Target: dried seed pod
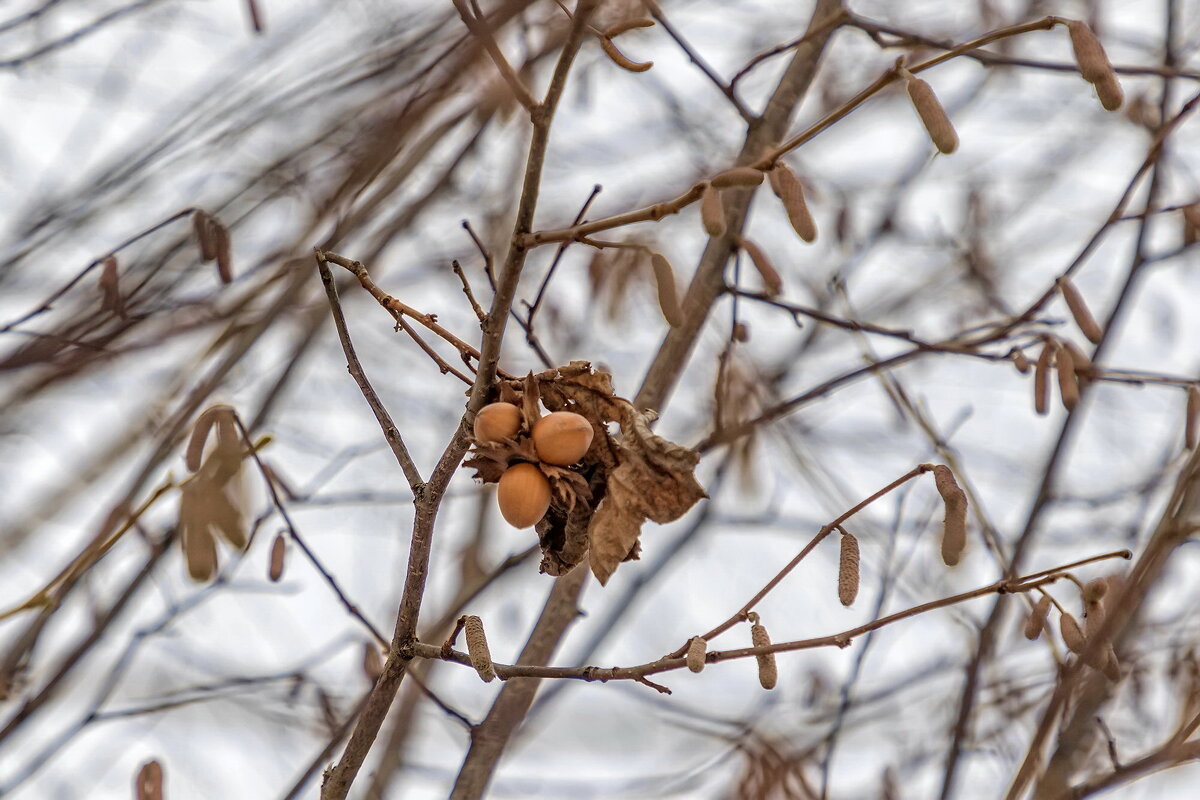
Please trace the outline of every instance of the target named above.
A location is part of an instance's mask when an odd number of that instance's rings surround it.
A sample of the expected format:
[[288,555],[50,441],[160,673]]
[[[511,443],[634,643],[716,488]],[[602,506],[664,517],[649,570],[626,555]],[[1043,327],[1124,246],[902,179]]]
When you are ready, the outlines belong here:
[[200,248],[202,261],[209,262],[215,260],[217,251],[209,215],[204,211],[197,209],[192,216],[193,228]]
[[498,443],[516,436],[521,426],[522,417],[521,409],[511,403],[497,402],[486,405],[477,413],[473,426],[474,439],[476,443]]
[[707,234],[712,237],[719,237],[724,234],[726,226],[723,207],[719,193],[711,184],[706,184],[701,197],[700,206],[702,224]]
[[781,202],[793,228],[799,237],[808,244],[814,242],[817,236],[816,226],[806,202],[801,182],[795,174],[784,162],[779,161],[769,175],[772,189]]
[[384,662],[379,647],[372,641],[364,642],[362,667],[364,675],[373,683],[377,680],[382,673],[384,668]]
[[477,616],[471,615],[464,618],[464,632],[471,663],[483,681],[490,682],[496,678],[496,674],[481,619]]
[[613,63],[625,70],[636,73],[644,72],[650,69],[653,65],[653,61],[641,62],[635,62],[625,56],[608,37],[600,36],[600,43],[603,50]]
[[[776,686],[778,675],[776,660],[774,653],[766,653],[756,655],[760,685],[767,690],[771,690]],[[754,623],[751,628],[752,645],[756,648],[769,646],[771,641],[765,627],[758,623]]]
[[1115,77],[1115,73],[1100,40],[1086,22],[1074,20],[1067,23],[1068,30],[1074,54],[1081,76],[1090,83],[1097,84],[1111,76]]
[[707,644],[705,639],[696,635],[690,641],[687,649],[686,662],[689,670],[695,673],[699,673],[704,669]]
[[137,800],[163,800],[164,794],[162,766],[158,760],[152,760],[142,765],[135,779],[135,795]]
[[1107,578],[1097,578],[1085,584],[1082,591],[1082,596],[1085,604],[1099,603],[1106,595],[1109,588],[1109,584]]
[[279,533],[274,539],[270,553],[268,577],[271,582],[278,582],[281,578],[284,570],[286,550],[286,540],[283,534]]
[[709,181],[714,188],[721,189],[732,187],[753,187],[761,184],[764,178],[764,173],[757,169],[747,166],[732,167],[716,175]]
[[123,300],[119,287],[118,264],[116,257],[111,254],[101,260],[101,271],[98,284],[102,294],[101,310],[111,312],[119,316],[124,316]]
[[1072,355],[1070,349],[1063,347],[1059,347],[1056,353],[1056,366],[1061,398],[1064,407],[1069,411],[1073,410],[1079,401],[1079,387]]
[[909,97],[932,141],[940,152],[951,155],[958,147],[958,136],[948,116],[930,85],[924,80],[910,76],[906,80]]
[[1104,109],[1111,112],[1119,110],[1123,104],[1124,96],[1122,87],[1114,74],[1095,84],[1095,91]]
[[941,545],[942,559],[947,566],[954,566],[959,562],[966,543],[966,519],[968,503],[966,495],[958,485],[951,470],[943,465],[937,465],[932,468],[936,487],[943,500],[945,511],[943,535]]
[[847,607],[853,604],[858,592],[860,580],[860,553],[858,541],[854,535],[849,533],[843,533],[840,550],[838,577],[838,594],[840,602]]
[[683,322],[683,315],[679,304],[677,288],[674,272],[668,260],[661,253],[653,252],[650,257],[656,283],[659,306],[664,318],[671,327],[679,327]]
[[643,17],[629,20],[614,25],[610,27],[603,32],[604,37],[608,38],[612,38],[634,29],[652,27],[655,23],[653,19]]
[[209,217],[209,223],[214,250],[217,269],[220,281],[224,284],[232,283],[232,263],[231,242],[229,233],[225,226],[214,217]]
[[1049,595],[1043,595],[1034,606],[1027,619],[1024,628],[1024,634],[1025,638],[1032,641],[1038,639],[1045,626],[1045,623],[1051,603],[1051,599]]
[[1197,430],[1200,425],[1200,389],[1193,385],[1188,387],[1187,398],[1185,428],[1185,443],[1188,449],[1195,449],[1197,442]]
[[1017,371],[1022,374],[1028,374],[1031,369],[1031,365],[1028,359],[1021,350],[1014,350],[1011,354],[1011,358]]
[[1090,311],[1083,297],[1070,279],[1065,277],[1058,280],[1058,287],[1079,329],[1093,344],[1097,344],[1101,341],[1103,332]]
[[551,490],[547,478],[535,465],[528,463],[520,463],[510,466],[498,480],[497,499],[500,511],[507,522],[517,528],[527,528],[538,522],[545,514],[549,507],[551,496]]
[[1049,371],[1051,367],[1055,351],[1054,340],[1046,339],[1035,365],[1034,374],[1034,392],[1035,410],[1037,414],[1044,415],[1048,413],[1049,401]]
[[586,455],[594,436],[594,430],[590,422],[583,416],[574,412],[558,411],[541,418],[534,425],[531,432],[533,443],[539,459],[546,463],[558,466],[569,466],[576,463]]
[[739,243],[750,257],[752,262],[759,274],[764,286],[764,291],[768,296],[773,297],[782,293],[783,286],[781,277],[762,249],[753,242],[739,237]]
[[1071,652],[1078,654],[1084,650],[1085,642],[1084,634],[1075,618],[1070,613],[1065,613],[1060,616],[1060,632],[1065,644]]

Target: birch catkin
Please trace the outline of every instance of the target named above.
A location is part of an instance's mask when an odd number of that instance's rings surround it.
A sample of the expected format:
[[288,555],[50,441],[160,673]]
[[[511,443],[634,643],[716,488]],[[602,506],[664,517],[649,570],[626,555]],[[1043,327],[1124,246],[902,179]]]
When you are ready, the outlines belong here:
[[1188,388],[1187,397],[1185,427],[1185,443],[1188,449],[1195,449],[1197,442],[1197,433],[1200,426],[1200,389],[1193,385]]
[[163,780],[163,771],[160,762],[156,760],[152,760],[142,765],[135,779],[135,793],[137,800],[163,800],[164,795]]
[[683,323],[683,318],[679,303],[674,272],[668,260],[661,254],[653,252],[650,257],[656,283],[658,300],[661,311],[665,319],[671,327],[678,327]]
[[600,36],[600,43],[603,50],[613,63],[625,70],[636,73],[640,73],[649,70],[653,65],[653,61],[641,62],[635,62],[625,56],[620,51],[608,37]]
[[472,664],[484,682],[490,682],[497,678],[481,620],[477,615],[465,616],[464,625],[464,632],[469,656]]
[[1094,344],[1098,344],[1102,338],[1102,330],[1092,314],[1081,294],[1069,278],[1059,278],[1058,287],[1080,331]]
[[281,579],[284,569],[286,549],[286,541],[284,536],[281,532],[275,538],[273,542],[270,554],[268,575],[270,582],[277,582]]
[[1081,390],[1087,386],[1090,380],[1093,369],[1093,363],[1084,351],[1072,342],[1068,340],[1061,343],[1064,348],[1069,352],[1075,373],[1077,379]]
[[212,234],[209,215],[204,211],[197,209],[193,214],[192,219],[194,231],[200,248],[202,261],[209,262],[216,258],[216,249]]
[[[756,655],[759,681],[762,687],[767,690],[773,689],[777,683],[778,674],[776,661],[774,653],[764,653]],[[769,646],[771,641],[765,627],[758,623],[754,623],[751,629],[752,645],[756,648]]]
[[1031,641],[1038,639],[1045,626],[1045,623],[1051,603],[1051,599],[1049,595],[1043,595],[1034,606],[1027,619],[1024,629],[1024,634],[1025,638]]
[[228,229],[214,217],[210,217],[209,219],[217,269],[219,278],[222,284],[228,284],[232,282],[232,263],[231,242]]
[[1073,410],[1079,401],[1079,388],[1073,359],[1070,349],[1060,346],[1056,353],[1056,366],[1061,398],[1064,407],[1069,411]]
[[1055,349],[1053,340],[1046,339],[1036,362],[1034,372],[1034,401],[1036,414],[1043,415],[1048,414],[1049,400],[1049,371],[1051,367]]
[[719,237],[724,234],[726,226],[723,207],[719,193],[711,184],[706,184],[704,188],[700,203],[701,219],[703,227],[710,237]]
[[855,536],[849,533],[842,533],[838,575],[838,594],[840,602],[847,607],[853,604],[858,592],[860,581],[860,551],[858,542]]
[[699,673],[704,669],[707,644],[705,639],[696,635],[690,641],[687,649],[686,660],[688,669],[694,673]]
[[791,169],[781,161],[776,164],[769,177],[772,189],[783,205],[791,225],[799,237],[808,244],[814,242],[818,236],[815,223],[806,202],[801,182]]
[[763,283],[765,293],[769,296],[774,297],[782,293],[783,286],[781,277],[762,249],[754,243],[743,238],[739,238],[739,243],[749,256]]
[[729,169],[715,175],[710,182],[712,186],[718,189],[733,187],[752,187],[761,184],[764,178],[764,172],[749,166],[741,166]]
[[1070,21],[1067,25],[1075,57],[1081,76],[1095,87],[1097,95],[1106,111],[1117,111],[1123,103],[1123,92],[1116,74],[1101,43],[1092,30],[1084,21]]
[[935,485],[944,503],[945,511],[943,535],[941,545],[942,559],[947,566],[953,566],[959,563],[966,543],[966,533],[967,497],[957,483],[951,470],[943,465],[935,465],[933,469]]
[[1076,619],[1070,613],[1063,613],[1060,618],[1060,632],[1065,644],[1071,652],[1078,654],[1083,650],[1085,643],[1084,635]]
[[925,81],[910,75],[906,80],[907,88],[910,99],[929,135],[938,150],[944,154],[952,154],[958,147],[958,136],[948,116],[930,85]]

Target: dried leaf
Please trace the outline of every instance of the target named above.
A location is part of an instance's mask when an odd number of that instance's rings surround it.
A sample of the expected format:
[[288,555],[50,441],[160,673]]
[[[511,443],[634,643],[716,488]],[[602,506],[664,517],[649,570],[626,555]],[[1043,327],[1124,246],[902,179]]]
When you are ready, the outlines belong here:
[[540,398],[540,388],[531,371],[523,381],[523,389],[521,407],[527,431],[532,431],[536,422],[542,417],[539,406]]
[[707,494],[695,479],[693,472],[699,457],[697,453],[656,435],[647,426],[653,414],[636,413],[631,416],[618,441],[619,465],[608,474],[606,493],[596,510],[589,527],[590,561],[593,572],[603,586],[619,564],[633,555],[643,522],[648,519],[662,525],[677,519]]

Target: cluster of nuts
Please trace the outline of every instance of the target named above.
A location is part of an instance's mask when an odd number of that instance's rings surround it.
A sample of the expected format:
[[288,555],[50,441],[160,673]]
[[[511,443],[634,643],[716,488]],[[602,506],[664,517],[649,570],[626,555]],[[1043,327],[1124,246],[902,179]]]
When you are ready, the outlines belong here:
[[[529,462],[518,462],[508,467],[499,480],[497,498],[502,516],[514,527],[525,528],[536,524],[547,512],[551,499],[551,489],[548,479],[537,465]],[[587,418],[573,412],[557,411],[540,418],[533,424],[530,436],[538,459],[543,463],[560,467],[575,465],[587,452],[593,439],[593,428]],[[474,421],[474,434],[477,444],[497,444],[516,437],[522,426],[522,411],[518,406],[505,402],[496,402],[481,408]]]

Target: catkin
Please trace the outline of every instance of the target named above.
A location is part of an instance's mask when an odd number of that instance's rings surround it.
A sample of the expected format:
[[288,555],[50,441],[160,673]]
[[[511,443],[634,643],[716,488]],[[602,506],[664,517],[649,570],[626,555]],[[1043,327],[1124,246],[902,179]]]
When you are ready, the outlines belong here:
[[686,660],[688,669],[694,673],[699,673],[704,669],[707,644],[705,639],[696,635],[690,641],[687,649]]
[[723,207],[719,193],[711,184],[705,184],[700,203],[701,219],[705,231],[712,237],[719,237],[724,234],[726,226]]
[[1122,87],[1114,74],[1095,84],[1096,94],[1103,108],[1108,111],[1116,111],[1121,108],[1124,98]]
[[362,668],[365,675],[372,683],[376,681],[382,673],[384,668],[384,663],[378,646],[372,641],[368,641],[364,643]]
[[1028,359],[1021,350],[1014,350],[1011,357],[1015,367],[1020,374],[1028,374],[1031,368],[1031,365]]
[[1068,22],[1067,26],[1074,54],[1081,76],[1090,83],[1098,84],[1110,76],[1115,76],[1112,66],[1102,45],[1097,36],[1087,23],[1077,20]]
[[624,56],[608,37],[601,36],[600,43],[603,50],[613,63],[625,70],[636,73],[644,72],[650,69],[653,65],[653,61],[641,62],[636,62]]
[[1085,636],[1089,639],[1095,636],[1105,621],[1106,613],[1104,606],[1100,601],[1090,601],[1085,603],[1085,609],[1084,628]]
[[210,431],[218,416],[222,414],[228,406],[216,405],[208,408],[198,417],[194,425],[185,453],[185,464],[192,473],[197,472],[201,467],[203,453]]
[[1093,363],[1083,350],[1072,342],[1068,340],[1060,344],[1069,352],[1073,365],[1074,370],[1079,386],[1081,390],[1087,386],[1093,371]]
[[849,533],[844,533],[841,539],[841,543],[838,574],[838,594],[840,602],[847,607],[853,604],[858,592],[860,581],[860,551],[858,542],[855,536]]
[[192,219],[194,231],[200,248],[202,261],[209,262],[216,258],[216,248],[212,233],[209,214],[198,209],[193,214]]
[[614,25],[604,31],[603,35],[608,38],[612,38],[634,29],[651,27],[655,24],[653,20],[649,18],[641,17],[643,18],[636,18],[620,23]]
[[[778,675],[776,660],[773,653],[756,654],[759,681],[762,687],[767,690],[771,690],[776,686]],[[771,641],[765,627],[758,623],[754,623],[751,628],[752,645],[756,648],[770,646]]]
[[1193,385],[1188,388],[1187,396],[1185,430],[1185,443],[1188,449],[1194,449],[1197,444],[1197,430],[1200,425],[1200,389]]
[[1060,632],[1064,642],[1070,651],[1077,654],[1081,652],[1084,648],[1085,642],[1084,635],[1076,619],[1070,613],[1063,613],[1060,617]]
[[1112,644],[1109,644],[1103,656],[1103,660],[1102,671],[1109,680],[1115,683],[1120,681],[1121,677],[1120,663],[1116,654],[1115,649]]
[[1058,280],[1058,287],[1077,325],[1083,334],[1094,344],[1098,344],[1102,337],[1102,330],[1092,314],[1080,292],[1070,279],[1065,277]]
[[1065,347],[1059,347],[1056,354],[1056,366],[1062,404],[1069,411],[1073,410],[1079,401],[1079,387],[1072,355],[1070,350]]
[[808,244],[814,242],[818,236],[815,223],[806,202],[801,181],[783,161],[777,163],[769,175],[772,189],[783,205],[791,225],[799,237]]
[[163,800],[163,771],[160,762],[156,760],[152,760],[142,765],[135,779],[135,793],[137,800]]
[[221,283],[228,284],[232,282],[232,263],[231,242],[228,229],[213,216],[209,219],[218,275]]
[[1107,578],[1097,578],[1085,584],[1082,591],[1082,596],[1085,604],[1098,603],[1106,596],[1109,588],[1109,584]]
[[665,319],[671,327],[679,327],[683,321],[682,312],[679,303],[674,272],[668,260],[661,254],[654,252],[650,257],[656,283],[658,300],[661,311]]
[[942,559],[947,566],[953,566],[959,563],[966,543],[966,521],[968,501],[966,495],[957,483],[951,470],[943,465],[935,465],[933,469],[935,485],[944,503],[945,511],[943,535],[941,545]]
[[1053,341],[1047,338],[1036,362],[1034,372],[1034,400],[1036,414],[1043,415],[1048,414],[1049,398],[1049,374],[1055,349]]
[[958,148],[958,136],[948,116],[930,85],[924,80],[914,77],[909,77],[906,82],[910,99],[929,135],[938,150],[944,154],[951,154]]
[[99,284],[102,294],[101,310],[111,312],[118,315],[123,315],[123,300],[119,287],[118,264],[116,256],[110,255],[101,260],[102,267],[99,279]]
[[710,182],[712,186],[718,189],[733,187],[752,187],[761,184],[764,178],[764,172],[749,166],[739,166],[724,171],[714,176]]
[[771,297],[779,295],[783,288],[781,277],[762,249],[754,243],[745,239],[739,239],[739,243],[749,256],[763,283],[765,293]]
[[277,582],[281,579],[284,569],[286,549],[286,541],[284,536],[281,532],[275,538],[273,542],[270,554],[268,577],[271,582]]
[[497,678],[481,620],[478,616],[471,615],[464,618],[464,631],[468,652],[472,665],[484,682],[490,682]]
[[1027,619],[1024,628],[1024,634],[1025,638],[1031,641],[1038,639],[1045,626],[1045,623],[1051,603],[1051,599],[1049,595],[1043,595],[1034,606]]

